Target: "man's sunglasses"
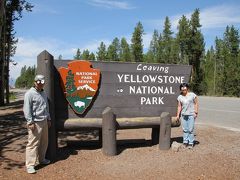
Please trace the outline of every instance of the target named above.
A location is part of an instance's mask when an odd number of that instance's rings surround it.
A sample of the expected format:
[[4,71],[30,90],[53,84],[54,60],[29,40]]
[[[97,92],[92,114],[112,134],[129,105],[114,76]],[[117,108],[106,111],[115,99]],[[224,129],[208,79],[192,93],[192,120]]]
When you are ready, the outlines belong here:
[[39,84],[44,84],[45,82],[45,80],[37,80],[36,83]]

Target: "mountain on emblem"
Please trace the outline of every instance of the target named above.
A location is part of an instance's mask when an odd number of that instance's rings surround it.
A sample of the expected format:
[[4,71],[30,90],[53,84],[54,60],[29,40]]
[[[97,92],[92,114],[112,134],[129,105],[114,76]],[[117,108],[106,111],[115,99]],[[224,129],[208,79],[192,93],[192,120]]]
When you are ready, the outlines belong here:
[[61,67],[57,70],[61,73],[60,74],[62,82],[62,88],[69,104],[72,108],[77,114],[83,114],[89,105],[91,104],[92,100],[96,93],[98,89],[98,85],[100,78],[100,70],[91,68],[92,64],[88,61],[82,61],[76,60],[69,63],[68,64],[68,68]]
[[86,84],[84,86],[80,86],[76,89],[78,90],[82,89],[82,90],[86,89],[84,90],[94,91],[95,91],[95,90]]

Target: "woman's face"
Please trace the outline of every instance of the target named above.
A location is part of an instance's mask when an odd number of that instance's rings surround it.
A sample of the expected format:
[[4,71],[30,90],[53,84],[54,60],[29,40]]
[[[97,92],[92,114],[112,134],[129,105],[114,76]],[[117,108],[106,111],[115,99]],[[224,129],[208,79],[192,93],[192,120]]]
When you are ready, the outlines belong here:
[[188,91],[188,88],[186,87],[182,87],[181,89],[181,93],[182,95],[186,95]]

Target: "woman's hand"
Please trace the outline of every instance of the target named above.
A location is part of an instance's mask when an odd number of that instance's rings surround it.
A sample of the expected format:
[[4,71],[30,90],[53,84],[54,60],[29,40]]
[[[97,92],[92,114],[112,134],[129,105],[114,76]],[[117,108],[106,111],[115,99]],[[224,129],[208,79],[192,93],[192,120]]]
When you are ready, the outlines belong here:
[[194,112],[194,118],[196,119],[198,115],[198,112]]

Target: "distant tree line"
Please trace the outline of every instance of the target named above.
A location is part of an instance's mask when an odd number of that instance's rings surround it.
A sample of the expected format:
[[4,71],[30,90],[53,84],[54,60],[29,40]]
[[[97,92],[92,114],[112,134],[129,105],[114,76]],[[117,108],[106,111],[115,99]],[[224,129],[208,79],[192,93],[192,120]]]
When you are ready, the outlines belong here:
[[234,96],[240,96],[240,50],[239,46],[240,42],[239,31],[233,26],[227,26],[224,34],[223,39],[216,37],[214,48],[213,46],[207,51],[203,63],[202,61],[202,66],[204,69],[204,82],[206,89],[206,94],[211,95],[216,95],[223,96],[221,95]]
[[101,41],[95,56],[95,54],[85,50],[81,53],[79,48],[77,51],[73,59],[78,59],[104,61],[138,62],[174,64],[181,64],[192,65],[193,69],[191,87],[193,91],[200,95],[235,96],[240,96],[240,54],[239,45],[240,41],[239,34],[239,30],[232,26],[231,27],[227,26],[222,40],[216,36],[215,45],[205,52],[204,38],[201,29],[200,18],[200,13],[199,9],[195,9],[189,20],[184,14],[179,20],[176,34],[171,29],[171,22],[167,16],[165,19],[163,31],[154,30],[148,51],[144,54],[143,49],[143,41],[144,29],[142,23],[138,22],[133,32],[130,45],[124,37],[120,39],[116,37],[108,47]]
[[36,66],[30,67],[27,68],[26,64],[21,70],[20,76],[16,79],[15,86],[17,88],[29,88],[33,86],[34,79],[36,70]]

